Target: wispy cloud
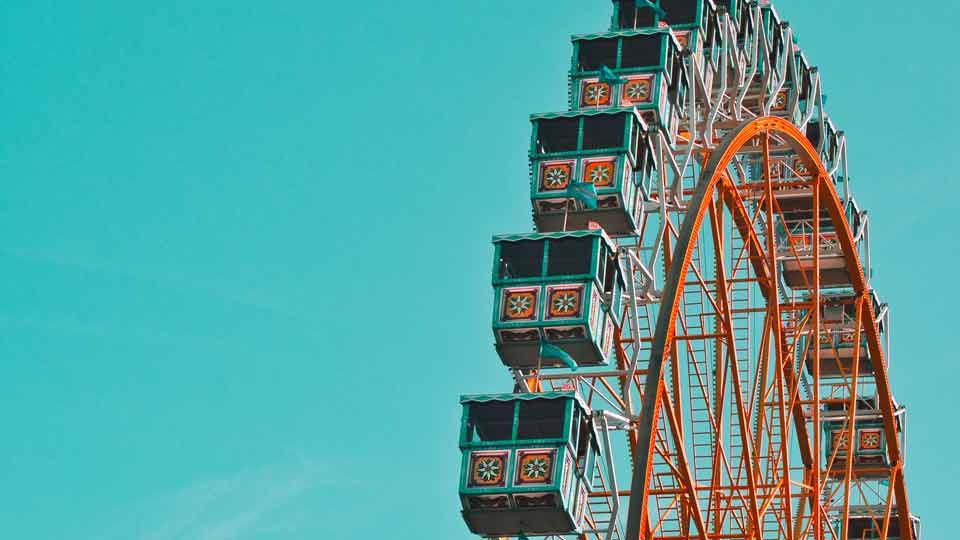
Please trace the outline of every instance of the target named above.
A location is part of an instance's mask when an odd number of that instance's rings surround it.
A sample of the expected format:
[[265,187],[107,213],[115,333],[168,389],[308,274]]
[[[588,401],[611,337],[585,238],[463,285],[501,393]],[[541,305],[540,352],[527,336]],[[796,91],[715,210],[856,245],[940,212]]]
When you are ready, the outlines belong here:
[[318,464],[301,459],[292,463],[286,462],[238,472],[230,476],[200,480],[179,490],[154,496],[115,510],[108,518],[111,523],[93,537],[103,540],[193,540],[232,540],[256,537],[256,532],[262,528],[276,531],[272,518],[281,514],[289,533],[296,535],[296,523],[291,523],[288,516],[301,514],[297,509],[298,500],[321,484],[321,480],[327,478],[326,470]]

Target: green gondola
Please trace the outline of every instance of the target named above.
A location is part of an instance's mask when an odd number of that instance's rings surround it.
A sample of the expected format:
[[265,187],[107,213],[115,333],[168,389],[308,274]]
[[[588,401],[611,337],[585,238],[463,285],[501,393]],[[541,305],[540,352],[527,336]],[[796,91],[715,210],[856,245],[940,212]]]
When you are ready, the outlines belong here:
[[[530,119],[533,124],[530,153],[531,195],[534,222],[538,231],[547,233],[560,231],[586,229],[593,221],[611,235],[632,235],[638,227],[645,196],[640,188],[652,177],[654,169],[653,147],[647,132],[647,127],[639,112],[631,110],[600,109],[580,112],[533,115]],[[590,182],[598,195],[593,208],[570,196],[571,187]]]
[[[858,325],[856,318],[855,297],[843,294],[822,295],[821,322],[821,330],[816,342],[812,342],[811,337],[805,333],[797,341],[798,354],[802,355],[808,374],[813,374],[817,353],[819,351],[819,371],[821,379],[844,379],[851,376],[855,362],[859,364],[858,369],[860,377],[866,377],[874,373],[873,359],[869,350],[865,331],[861,331],[859,347],[856,346],[856,330]],[[888,330],[887,317],[878,317],[877,326],[881,343],[885,343]],[[874,313],[879,314],[884,307],[875,291],[871,291]],[[799,313],[800,319],[807,318],[807,312],[802,309]],[[888,351],[883,351],[885,358]]]
[[598,450],[598,436],[593,426],[590,410],[574,391],[549,393],[478,395],[460,397],[463,408],[460,439],[462,462],[459,493],[463,507],[462,515],[471,531],[482,536],[505,536],[559,534],[575,534],[581,531]]
[[[845,474],[848,459],[853,459],[852,469],[857,478],[889,478],[889,458],[887,452],[887,442],[881,413],[875,396],[856,400],[856,406],[853,445],[850,444],[848,424],[849,420],[849,411],[846,403],[827,403],[821,413],[821,423],[825,439],[825,463],[830,464],[829,473],[834,476],[841,476]],[[900,446],[904,448],[903,427],[906,410],[894,403],[895,426],[900,438]]]
[[[570,106],[572,110],[585,110],[611,107],[636,108],[648,126],[661,130],[672,141],[685,112],[686,96],[690,86],[680,54],[682,46],[667,28],[573,36],[574,51],[569,90]],[[600,74],[603,67],[609,68],[622,82],[604,80]]]
[[[812,192],[808,189],[802,190],[784,189],[775,193],[778,211],[782,216],[783,225],[777,232],[777,257],[780,262],[780,275],[784,283],[793,290],[806,291],[813,287],[814,245],[819,252],[820,285],[822,289],[840,289],[849,290],[853,285],[852,269],[842,248],[837,228],[825,211],[820,212],[819,237],[815,239],[813,227],[814,222]],[[851,198],[846,205],[846,218],[854,237],[855,248],[860,255],[865,255],[866,224],[855,200]],[[791,165],[789,156],[774,161],[774,173],[801,176],[809,174],[795,158]]]
[[562,233],[509,235],[494,237],[495,250],[493,275],[494,299],[493,328],[498,353],[505,364],[513,368],[564,367],[557,359],[540,359],[540,342],[547,342],[564,350],[580,365],[606,365],[612,352],[614,337],[620,326],[624,282],[615,246],[601,229]]

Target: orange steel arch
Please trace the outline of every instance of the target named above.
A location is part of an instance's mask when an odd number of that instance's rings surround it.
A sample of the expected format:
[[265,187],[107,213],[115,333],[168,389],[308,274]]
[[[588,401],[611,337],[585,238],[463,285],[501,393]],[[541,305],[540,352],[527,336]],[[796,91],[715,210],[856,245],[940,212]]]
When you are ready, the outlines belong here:
[[[714,195],[718,195],[732,216],[745,242],[751,244],[751,253],[765,253],[765,248],[750,224],[750,217],[728,172],[728,168],[738,153],[760,137],[764,137],[764,155],[769,158],[769,134],[775,134],[809,164],[814,212],[819,208],[826,210],[835,227],[846,260],[858,306],[857,311],[870,324],[862,324],[868,349],[873,362],[875,382],[886,435],[893,491],[898,511],[901,538],[912,538],[909,508],[904,480],[902,454],[895,424],[891,392],[873,307],[852,232],[846,219],[843,206],[830,177],[816,150],[803,133],[789,121],[775,117],[763,117],[746,122],[727,134],[717,149],[710,154],[682,224],[665,285],[649,360],[646,383],[637,431],[638,448],[632,481],[626,536],[630,540],[651,538],[648,505],[658,421],[663,413],[666,421],[676,422],[664,405],[670,403],[665,383],[664,360],[669,357],[676,333],[676,323],[682,290],[692,258],[697,236],[711,208]],[[798,403],[791,412],[799,443],[805,474],[811,484],[810,503],[814,513],[819,516],[819,496],[822,491],[819,435],[814,433],[814,448],[808,442],[805,413]],[[777,264],[752,256],[750,262],[757,276],[768,284],[761,288],[767,303],[779,304],[776,286]],[[811,295],[816,305],[820,305],[819,250],[814,248]],[[699,531],[699,538],[707,537],[699,511],[695,507],[692,518]],[[816,539],[824,538],[822,516],[814,520],[813,535]],[[683,486],[690,504],[697,506],[695,486]],[[779,361],[783,379],[789,381],[793,378],[787,361]],[[767,167],[764,176],[767,194],[772,196],[773,184]],[[814,432],[819,431],[819,409],[812,410]],[[777,316],[779,328],[773,330],[781,341],[784,332],[783,321]],[[819,323],[819,309],[812,309],[815,332]],[[819,227],[819,220],[814,218],[815,238]]]

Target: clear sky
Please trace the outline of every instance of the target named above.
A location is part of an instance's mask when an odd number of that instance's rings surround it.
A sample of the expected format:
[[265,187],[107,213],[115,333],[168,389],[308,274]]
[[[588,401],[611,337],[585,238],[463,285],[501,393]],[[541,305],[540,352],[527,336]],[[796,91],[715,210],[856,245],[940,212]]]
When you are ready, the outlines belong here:
[[[526,157],[530,113],[565,109],[570,34],[606,30],[610,8],[606,0],[365,1],[361,2],[274,1],[58,2],[6,2],[0,21],[0,421],[0,537],[17,539],[272,540],[315,538],[468,539],[456,501],[458,393],[508,391],[511,385],[491,345],[490,235],[531,230]],[[958,4],[852,0],[781,0],[776,4],[825,78],[831,114],[848,135],[855,194],[872,215],[874,283],[894,308],[893,379],[897,396],[910,407],[908,481],[914,510],[924,517],[927,540],[950,537],[958,472],[957,391],[958,198],[955,150]]]

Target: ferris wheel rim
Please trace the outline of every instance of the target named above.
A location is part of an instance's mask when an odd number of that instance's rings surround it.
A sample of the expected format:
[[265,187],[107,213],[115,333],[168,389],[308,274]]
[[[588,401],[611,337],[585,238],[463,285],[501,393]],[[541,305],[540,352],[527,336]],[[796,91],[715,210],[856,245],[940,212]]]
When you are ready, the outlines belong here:
[[[804,134],[788,120],[771,115],[745,121],[728,133],[709,156],[700,176],[681,226],[674,251],[674,262],[665,281],[647,368],[647,377],[640,410],[637,438],[641,447],[635,454],[634,473],[628,510],[626,533],[628,538],[639,538],[647,513],[646,504],[652,468],[652,445],[658,420],[663,409],[664,361],[670,351],[668,345],[676,336],[676,322],[682,293],[697,236],[716,190],[721,187],[736,189],[736,183],[727,172],[727,168],[746,144],[755,137],[773,132],[785,137],[788,144],[812,166],[812,180],[819,195],[819,202],[826,210],[836,227],[840,246],[849,268],[854,297],[861,298],[870,293],[851,228],[845,215],[843,204],[817,151]],[[878,395],[885,419],[893,418],[892,397],[876,324],[863,324],[870,354],[879,360],[875,369]],[[890,436],[891,424],[886,426],[890,442],[891,471],[902,532],[912,530],[903,474],[902,451],[895,436]],[[740,199],[733,197],[741,206],[725,201],[730,212],[749,219]],[[863,302],[870,321],[874,319],[872,302]],[[756,233],[752,231],[747,242],[757,243]],[[819,470],[819,456],[813,454],[812,460]],[[757,267],[758,274],[766,269]],[[800,437],[799,429],[795,437]]]

